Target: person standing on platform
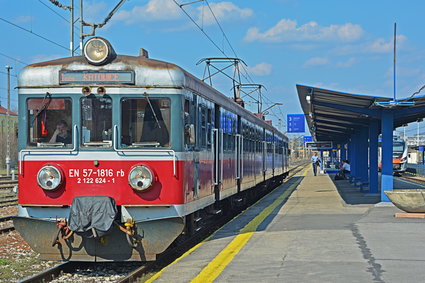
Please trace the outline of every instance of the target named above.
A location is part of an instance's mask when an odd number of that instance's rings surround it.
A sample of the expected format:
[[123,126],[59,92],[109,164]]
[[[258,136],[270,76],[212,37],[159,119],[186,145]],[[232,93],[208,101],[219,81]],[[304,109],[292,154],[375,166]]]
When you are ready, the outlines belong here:
[[320,166],[320,161],[321,163],[320,157],[319,157],[317,152],[314,152],[314,154],[311,159],[313,167],[313,170],[314,176],[317,176],[317,167]]

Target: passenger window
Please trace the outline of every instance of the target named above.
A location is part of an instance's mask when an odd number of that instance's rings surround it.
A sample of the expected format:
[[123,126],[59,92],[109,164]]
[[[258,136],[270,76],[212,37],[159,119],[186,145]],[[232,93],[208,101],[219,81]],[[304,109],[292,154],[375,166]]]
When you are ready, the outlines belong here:
[[106,96],[100,97],[90,95],[81,99],[81,144],[86,147],[96,146],[97,147],[111,147],[112,143],[112,99]]
[[27,100],[28,133],[28,146],[45,147],[72,147],[72,103],[70,98],[52,98],[49,94],[44,98],[32,98]]
[[170,147],[170,123],[171,119],[170,106],[170,100],[163,98],[144,98],[130,99],[129,98],[121,100],[121,142],[122,146],[133,147]]
[[202,106],[198,108],[199,109],[201,117],[201,122],[200,127],[201,125],[201,130],[200,146],[204,148],[206,147],[207,143],[207,137],[208,139],[207,132],[207,117],[206,108]]

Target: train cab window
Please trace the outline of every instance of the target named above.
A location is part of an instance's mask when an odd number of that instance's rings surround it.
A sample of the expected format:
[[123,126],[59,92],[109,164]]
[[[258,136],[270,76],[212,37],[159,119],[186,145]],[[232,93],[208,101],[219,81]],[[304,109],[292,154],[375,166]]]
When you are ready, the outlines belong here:
[[101,97],[90,95],[81,99],[81,144],[85,147],[111,147],[112,143],[112,98],[105,96]]
[[142,98],[132,99],[128,98],[121,101],[121,146],[126,147],[170,147],[170,124],[171,118],[170,107],[171,103],[169,99],[161,98]]
[[28,132],[28,146],[35,147],[72,147],[72,103],[70,98],[53,98],[49,95],[44,98],[31,98],[27,100]]

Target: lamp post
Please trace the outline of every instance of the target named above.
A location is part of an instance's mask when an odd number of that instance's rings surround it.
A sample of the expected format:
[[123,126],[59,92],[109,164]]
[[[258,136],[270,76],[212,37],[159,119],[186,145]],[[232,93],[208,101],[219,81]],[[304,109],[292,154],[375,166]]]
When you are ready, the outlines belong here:
[[10,176],[10,129],[10,80],[10,70],[13,67],[9,66],[5,66],[5,67],[7,71],[7,111],[6,109],[7,121],[6,125],[7,131],[7,139],[6,160],[5,158],[6,164],[6,172],[7,176]]

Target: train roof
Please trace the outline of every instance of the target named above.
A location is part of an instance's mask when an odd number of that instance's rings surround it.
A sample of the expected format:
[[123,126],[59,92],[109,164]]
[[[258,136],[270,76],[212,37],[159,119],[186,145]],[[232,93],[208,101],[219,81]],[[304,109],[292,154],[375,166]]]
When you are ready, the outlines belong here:
[[[18,82],[18,88],[50,88],[79,86],[88,85],[80,83],[61,85],[59,81],[59,71],[133,71],[135,75],[135,85],[130,85],[113,83],[112,87],[157,88],[176,88],[192,90],[201,96],[212,101],[250,121],[278,134],[278,135],[287,138],[274,127],[263,120],[257,117],[251,112],[245,109],[223,94],[210,86],[175,64],[148,58],[141,56],[135,56],[117,55],[112,61],[107,64],[99,66],[89,64],[85,57],[81,56],[77,56],[64,58],[32,64],[27,66],[20,72]],[[103,83],[100,85],[109,85]]]

